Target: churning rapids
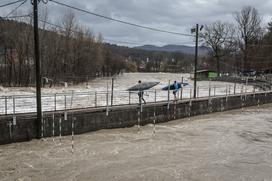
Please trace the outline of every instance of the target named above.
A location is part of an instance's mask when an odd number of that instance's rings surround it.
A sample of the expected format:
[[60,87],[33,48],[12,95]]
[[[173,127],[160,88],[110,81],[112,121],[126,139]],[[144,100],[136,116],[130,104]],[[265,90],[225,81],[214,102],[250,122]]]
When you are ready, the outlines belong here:
[[236,180],[257,181],[272,180],[272,104],[249,108],[182,119],[155,126],[155,135],[153,131],[153,125],[147,125],[140,128],[140,132],[137,132],[137,127],[99,131],[82,135],[75,136],[74,149],[72,153],[71,136],[63,137],[61,142],[56,136],[54,141],[50,138],[28,142],[0,146],[0,181],[16,180],[20,181],[41,180],[67,181],[68,180],[125,180],[196,180],[206,181],[217,180]]

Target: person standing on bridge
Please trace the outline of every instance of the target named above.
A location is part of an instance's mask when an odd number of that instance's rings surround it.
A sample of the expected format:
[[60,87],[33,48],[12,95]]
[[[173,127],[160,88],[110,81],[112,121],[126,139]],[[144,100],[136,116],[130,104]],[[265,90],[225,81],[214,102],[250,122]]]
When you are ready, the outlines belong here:
[[[144,93],[144,92],[141,87],[141,85],[140,85],[139,92],[138,91],[139,100],[139,104],[141,104],[142,99],[144,103],[145,105],[146,103],[146,102],[143,97]],[[141,79],[140,81],[139,79],[138,84],[142,84],[141,83]]]
[[179,88],[178,84],[175,80],[173,85],[174,87],[173,93],[174,95],[174,99],[176,102],[177,98],[176,95],[179,89]]

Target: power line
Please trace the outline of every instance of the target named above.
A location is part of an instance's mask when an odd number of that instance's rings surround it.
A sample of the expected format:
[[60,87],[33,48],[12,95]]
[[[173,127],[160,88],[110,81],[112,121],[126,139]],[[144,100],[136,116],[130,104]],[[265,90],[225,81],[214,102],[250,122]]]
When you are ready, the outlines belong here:
[[[143,45],[135,42],[122,41],[109,39],[105,38],[104,40],[109,41],[110,42],[104,42],[107,43],[114,42],[118,43],[122,43],[134,45]],[[65,30],[65,28],[59,25],[55,24],[52,23],[41,19],[39,19],[39,21],[46,24],[60,29]],[[27,15],[14,16],[6,18],[4,19],[13,18],[25,17],[29,17],[33,16],[29,14]],[[78,31],[72,30],[71,30],[73,33],[82,34],[84,33]]]
[[112,42],[126,44],[135,45],[139,45],[137,46],[141,45],[143,45],[135,42],[122,41],[116,40],[105,38],[103,39],[109,42],[104,42],[107,43],[111,43]]
[[26,0],[25,0],[15,8],[10,12],[5,16],[7,17],[13,13],[20,7],[28,1]]
[[[104,43],[116,42],[114,43],[120,43],[134,45],[139,45],[137,46],[144,45],[136,42],[125,41],[115,40],[107,38],[104,38],[104,40],[109,41]],[[39,21],[45,23],[49,25],[60,29],[65,30],[65,28],[59,25],[54,24],[50,22],[40,19],[39,20]],[[70,30],[74,33],[82,34],[83,33],[78,31],[72,30]]]
[[[106,40],[102,42],[107,43],[115,43],[126,44],[133,45],[142,46],[145,44],[140,44],[140,43],[128,41],[116,40],[108,38],[103,38],[103,40]],[[39,21],[48,25],[58,28],[62,30],[65,30],[65,28],[61,26],[50,22],[42,19],[39,19]],[[25,14],[27,15],[11,16],[5,19],[11,18],[9,19],[13,18],[28,17],[32,17],[32,14]],[[70,30],[74,33],[81,34],[83,34],[83,32],[76,31],[74,30]],[[182,42],[185,44],[186,43],[191,43],[191,41]]]
[[26,17],[30,17],[30,15],[28,13],[27,15],[23,15],[13,16],[6,17],[2,17],[0,18],[7,19],[13,19],[16,18],[14,19],[19,18]]
[[0,5],[0,8],[8,6],[13,4],[17,4],[16,3],[24,1],[25,0],[18,0],[13,2],[12,2],[2,5]]
[[56,0],[50,0],[48,1],[53,2],[59,5],[61,5],[72,9],[86,13],[92,15],[109,20],[132,26],[144,29],[146,29],[159,32],[171,34],[182,36],[186,36],[195,37],[195,35],[188,34],[175,32],[170,31],[166,30],[159,29],[147,26],[137,24],[126,21],[121,20],[113,18],[103,15],[99,14],[89,11],[76,7],[70,5],[55,1]]

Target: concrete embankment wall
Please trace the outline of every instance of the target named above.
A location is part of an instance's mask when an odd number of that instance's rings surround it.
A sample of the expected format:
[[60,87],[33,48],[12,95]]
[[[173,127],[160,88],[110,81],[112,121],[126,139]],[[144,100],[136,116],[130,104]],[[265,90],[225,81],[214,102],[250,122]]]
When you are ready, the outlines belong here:
[[[156,121],[156,123],[166,122],[171,120],[215,112],[223,111],[262,104],[272,103],[272,92],[263,92],[261,93],[242,95],[235,95],[224,97],[219,97],[203,98],[177,101],[176,103],[172,102],[160,102],[152,104],[144,105],[141,113],[138,105],[129,105],[112,107],[108,109],[108,115],[106,108],[71,110],[67,111],[67,115],[66,117],[62,111],[54,112],[45,112],[43,116],[44,117],[43,132],[43,137],[47,137],[63,135],[70,135],[72,132],[72,123],[74,123],[74,134],[79,134],[102,129],[130,127],[138,124],[139,118],[140,116],[140,124],[143,125]],[[15,117],[11,115],[0,116],[0,144],[5,144],[15,142],[30,140],[37,137],[37,131],[36,118],[35,114],[19,114]]]

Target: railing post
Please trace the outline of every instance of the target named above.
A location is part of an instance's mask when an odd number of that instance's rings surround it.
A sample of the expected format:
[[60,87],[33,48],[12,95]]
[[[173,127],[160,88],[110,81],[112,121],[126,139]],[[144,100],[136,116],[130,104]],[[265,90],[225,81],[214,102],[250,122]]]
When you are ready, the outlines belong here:
[[67,97],[68,96],[64,95],[64,108],[65,112],[67,108]]
[[97,92],[95,90],[95,101],[94,99],[95,103],[95,107],[97,107]]
[[246,79],[246,80],[245,93],[247,93],[248,80],[248,76]]
[[211,96],[211,91],[210,78],[209,80],[209,91],[208,89],[209,93],[208,97],[209,95],[209,100]]
[[5,113],[7,116],[7,96],[5,96]]
[[180,99],[182,99],[183,93],[183,88],[184,78],[182,77],[181,85],[180,92]]
[[64,96],[65,100],[65,104],[64,117],[64,121],[67,121],[67,111],[66,113],[67,107],[67,95]]
[[108,87],[108,83],[107,81],[107,86],[106,99],[106,116],[108,116],[109,106],[109,101],[108,98],[109,100],[108,95],[109,94],[108,90],[109,92]]
[[54,108],[56,112],[57,109],[57,94],[55,92],[54,97]]
[[13,103],[13,114],[14,116],[16,112],[15,108],[16,109],[15,97],[14,96],[12,97]]
[[73,102],[74,94],[74,90],[72,90],[71,95],[70,109],[72,109]]
[[13,95],[13,125],[16,125],[16,114],[15,116],[16,112],[16,105],[15,98]]
[[156,99],[157,94],[156,89],[154,93],[155,95],[154,94],[155,104],[157,101],[157,97]]
[[234,84],[234,96],[236,93],[236,81]]
[[72,137],[71,135],[72,139],[72,154],[74,151],[74,126],[75,122],[74,124],[76,117],[73,117],[72,115],[72,120],[71,131]]
[[170,103],[170,79],[168,82],[168,100],[167,109],[169,109]]
[[41,138],[45,137],[44,136],[44,119],[42,114],[41,125]]
[[52,131],[53,143],[55,140],[54,141],[55,134],[55,115],[53,112],[52,119]]
[[197,99],[199,96],[199,85],[197,88]]
[[214,86],[214,98],[216,95],[216,86]]
[[114,82],[114,78],[112,78],[111,92],[111,107],[113,104],[113,96]]
[[129,106],[131,103],[131,93],[132,92],[128,91],[129,95]]
[[230,96],[231,92],[231,85],[228,85],[228,93]]
[[62,122],[61,117],[60,115],[59,122],[59,139],[61,144],[62,134],[61,135],[62,132]]

